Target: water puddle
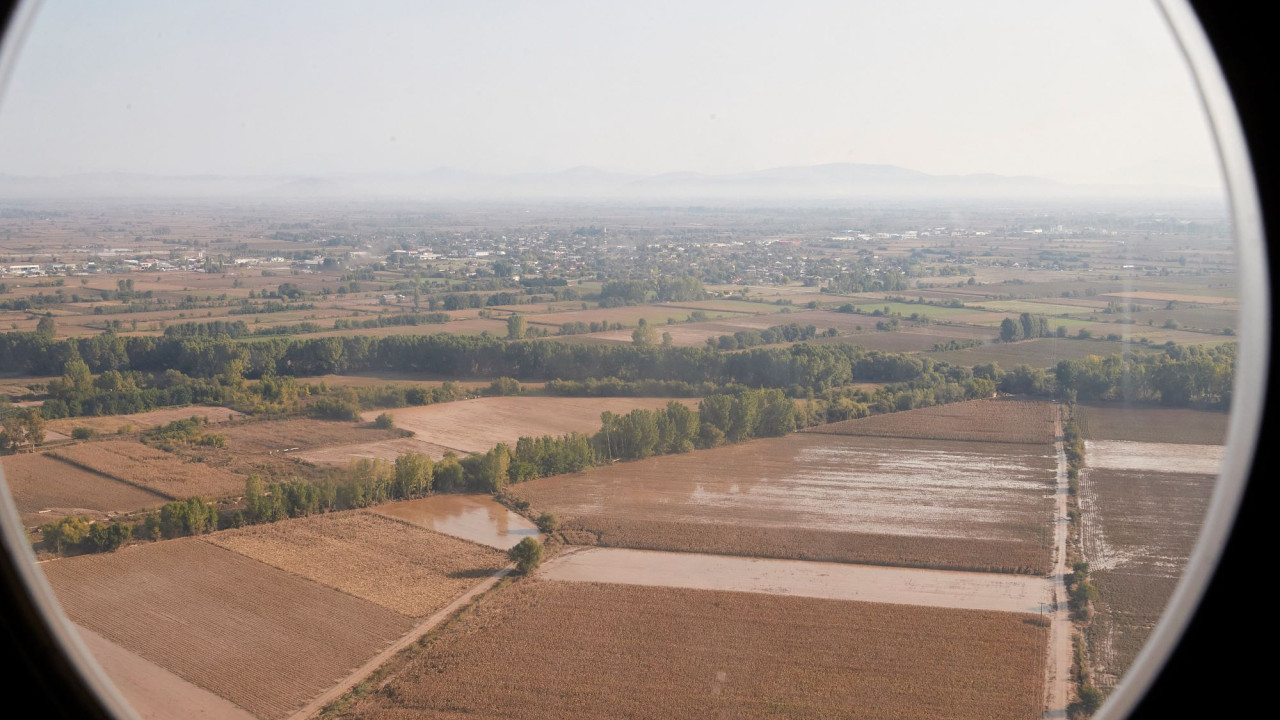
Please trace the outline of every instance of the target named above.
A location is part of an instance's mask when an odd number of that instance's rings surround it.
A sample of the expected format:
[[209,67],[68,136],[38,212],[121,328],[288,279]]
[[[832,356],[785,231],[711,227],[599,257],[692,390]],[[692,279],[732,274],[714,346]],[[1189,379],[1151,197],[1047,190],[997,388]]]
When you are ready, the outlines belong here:
[[538,574],[542,578],[561,581],[594,582],[744,592],[923,606],[1033,613],[1043,612],[1049,600],[1050,582],[1043,577],[993,573],[964,572],[738,557],[607,548],[590,548],[563,555],[544,565]]
[[385,504],[372,509],[376,512],[442,533],[504,550],[514,546],[526,537],[538,537],[539,531],[531,521],[509,510],[486,495],[461,495],[443,494],[426,498]]

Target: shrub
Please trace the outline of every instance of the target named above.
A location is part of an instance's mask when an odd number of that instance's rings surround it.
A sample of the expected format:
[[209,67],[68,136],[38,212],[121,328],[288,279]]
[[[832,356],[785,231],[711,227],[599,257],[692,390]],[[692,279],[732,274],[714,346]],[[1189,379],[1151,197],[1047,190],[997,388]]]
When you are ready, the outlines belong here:
[[97,436],[98,432],[92,428],[86,427],[76,427],[72,429],[71,435],[72,439],[79,440],[88,440]]
[[560,525],[557,517],[553,514],[549,512],[544,512],[537,518],[536,523],[540,530],[545,533],[552,533],[556,531]]
[[373,424],[375,428],[379,429],[388,430],[394,428],[394,420],[392,415],[384,412],[378,415]]
[[534,538],[526,537],[508,551],[509,558],[516,563],[517,569],[521,574],[527,574],[539,567],[543,554],[543,545]]

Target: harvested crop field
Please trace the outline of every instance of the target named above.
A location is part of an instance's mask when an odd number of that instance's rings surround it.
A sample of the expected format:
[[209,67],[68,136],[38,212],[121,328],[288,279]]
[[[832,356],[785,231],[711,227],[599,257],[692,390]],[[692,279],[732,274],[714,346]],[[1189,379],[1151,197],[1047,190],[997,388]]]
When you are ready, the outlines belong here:
[[[622,414],[636,408],[653,409],[665,407],[671,398],[629,398],[494,397],[385,411],[393,416],[396,427],[414,431],[416,440],[464,452],[484,452],[501,441],[512,445],[522,436],[561,435],[572,432],[595,433],[601,426],[600,414],[605,411]],[[699,400],[682,399],[677,401],[696,409]],[[384,411],[370,411],[362,416],[371,421]]]
[[236,453],[277,453],[291,449],[295,450],[334,445],[363,443],[399,438],[401,434],[394,431],[380,430],[350,422],[316,420],[312,419],[287,419],[236,424],[218,431],[226,437],[228,449]]
[[1106,404],[1077,405],[1076,412],[1083,434],[1089,439],[1156,443],[1180,443],[1202,445],[1220,445],[1225,443],[1229,418],[1227,413],[1155,406],[1116,403]]
[[103,434],[115,433],[122,428],[140,430],[166,425],[170,422],[198,417],[206,420],[211,424],[224,422],[242,417],[242,413],[223,407],[193,406],[163,408],[135,414],[97,417],[73,417],[49,421],[46,428],[69,436],[76,427],[86,427]]
[[711,591],[531,580],[506,586],[392,665],[382,690],[355,699],[338,718],[469,717],[505,718],[736,717],[792,716],[858,718],[1032,718],[1040,715],[1046,633],[1023,614],[943,609]]
[[[1049,368],[1064,360],[1080,359],[1090,355],[1105,356],[1121,352],[1132,347],[1116,341],[1057,338],[1039,338],[1012,343],[992,343],[968,349],[928,353],[929,357],[955,365],[968,368],[981,364],[996,363],[1004,370],[1011,370],[1023,364],[1038,368]],[[1067,324],[1056,319],[1049,319],[1050,325]],[[1119,328],[1114,332],[1124,333]]]
[[553,511],[560,519],[570,542],[647,549],[1006,572],[1047,573],[1050,485],[1056,465],[1051,446],[935,441],[797,434],[680,455],[671,455],[526,482],[509,488],[510,493],[529,502],[536,511]]
[[81,639],[117,689],[142,720],[168,720],[174,718],[199,718],[211,720],[253,720],[253,716],[232,703],[107,640],[99,635],[81,627],[77,627]]
[[1055,405],[1045,402],[1031,402],[1009,399],[980,399],[867,417],[812,427],[804,431],[812,434],[908,438],[956,441],[978,441],[1006,443],[1047,444],[1053,442]]
[[41,566],[71,620],[157,665],[266,719],[283,718],[406,632],[414,620],[376,605],[197,539],[183,539],[127,548],[110,554],[84,556],[45,563]]
[[77,444],[51,451],[49,455],[81,468],[158,493],[172,499],[185,499],[192,496],[217,497],[243,489],[244,479],[226,471],[196,462],[186,462],[178,456],[135,442],[115,440]]
[[1225,447],[1220,445],[1199,445],[1175,443],[1148,443],[1125,441],[1086,440],[1086,458],[1090,467],[1098,469],[1193,473],[1217,475],[1221,468]]
[[84,470],[41,454],[23,454],[4,457],[2,463],[4,478],[25,525],[33,525],[51,521],[68,515],[83,514],[98,518],[110,512],[123,512],[158,506],[167,501],[161,495]]
[[1198,536],[1215,482],[1215,475],[1086,468],[1081,473],[1080,498],[1085,560],[1091,564],[1090,575],[1099,592],[1096,614],[1088,631],[1097,684],[1108,691],[1131,664],[1152,631],[1180,576]]
[[207,538],[211,543],[297,575],[316,581],[410,617],[424,617],[438,610],[476,583],[506,565],[505,557],[496,550],[428,530],[394,519],[361,510],[307,517],[213,534]]

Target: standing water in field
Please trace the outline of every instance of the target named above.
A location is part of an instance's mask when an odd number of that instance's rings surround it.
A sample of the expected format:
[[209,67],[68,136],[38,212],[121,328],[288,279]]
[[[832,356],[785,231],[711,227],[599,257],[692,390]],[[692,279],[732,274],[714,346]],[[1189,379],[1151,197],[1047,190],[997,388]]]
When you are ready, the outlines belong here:
[[536,537],[539,532],[535,524],[493,500],[490,495],[438,495],[421,499],[392,503],[376,507],[376,512],[412,523],[435,531],[504,550],[518,544],[524,537]]

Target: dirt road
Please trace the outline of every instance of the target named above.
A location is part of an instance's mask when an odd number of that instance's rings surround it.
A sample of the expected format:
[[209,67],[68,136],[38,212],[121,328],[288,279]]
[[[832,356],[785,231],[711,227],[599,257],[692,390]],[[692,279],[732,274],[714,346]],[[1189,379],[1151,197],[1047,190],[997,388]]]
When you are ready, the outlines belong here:
[[1055,488],[1053,566],[1051,578],[1052,608],[1045,681],[1045,710],[1043,718],[1066,718],[1071,695],[1070,683],[1073,626],[1070,618],[1065,586],[1067,533],[1069,525],[1067,519],[1067,499],[1068,495],[1067,468],[1061,421],[1059,417],[1055,422],[1055,445],[1057,464]]

